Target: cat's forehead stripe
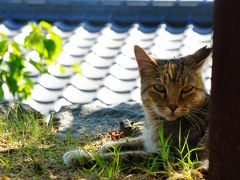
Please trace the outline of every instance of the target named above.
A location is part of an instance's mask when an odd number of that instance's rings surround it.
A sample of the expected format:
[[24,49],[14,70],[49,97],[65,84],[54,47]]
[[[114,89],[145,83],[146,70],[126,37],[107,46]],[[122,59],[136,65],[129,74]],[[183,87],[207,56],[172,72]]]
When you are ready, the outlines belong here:
[[[163,72],[160,76],[162,77],[164,82],[169,82],[169,81],[173,82],[177,82],[182,81],[184,80],[183,75],[187,74],[185,72],[185,68],[184,64],[183,64],[179,61],[173,60],[169,60],[171,61],[166,61],[162,62],[164,61],[161,62],[164,70],[161,72]],[[187,80],[186,78],[185,80]]]

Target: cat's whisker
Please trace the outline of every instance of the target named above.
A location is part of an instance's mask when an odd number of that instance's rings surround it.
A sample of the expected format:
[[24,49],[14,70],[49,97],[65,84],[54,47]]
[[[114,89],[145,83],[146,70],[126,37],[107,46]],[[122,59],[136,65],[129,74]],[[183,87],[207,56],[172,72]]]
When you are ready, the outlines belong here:
[[[166,108],[164,106],[154,105],[154,107],[159,108]],[[145,106],[143,107],[150,108],[152,109],[152,106]]]
[[145,111],[151,113],[152,112],[156,113],[156,111],[152,109],[145,109]]
[[195,114],[194,113],[190,113],[192,114],[190,115],[194,117],[196,121],[200,123],[202,127],[206,128],[207,127],[206,123],[203,122],[202,119]]
[[192,125],[194,129],[198,132],[200,132],[200,129],[198,125],[194,123],[194,121],[191,116],[190,117],[188,113],[186,116],[185,114],[186,119],[189,120],[189,121]]
[[[159,114],[159,111],[155,111],[157,110],[150,108],[152,109],[145,109],[145,111],[151,113],[151,112]],[[159,110],[164,111],[166,110],[163,108],[162,109],[158,108]]]
[[199,133],[200,133],[202,128],[201,129],[202,125],[196,118],[196,117],[193,116],[192,113],[189,113],[188,116],[192,121],[197,128]]
[[203,126],[201,122],[202,121],[198,121],[200,120],[195,116],[194,117],[192,113],[188,114],[192,117],[193,123],[195,123],[195,126],[196,124],[199,128],[199,132],[200,132],[202,128],[201,127]]
[[198,130],[199,134],[204,127],[205,130],[206,125],[202,123],[204,122],[202,122],[200,118],[200,121],[195,115],[194,117],[192,113],[189,113],[189,117],[191,117],[193,123],[197,126],[198,126],[199,132]]
[[209,113],[207,112],[206,112],[195,111],[193,112],[194,114],[205,115]]
[[205,109],[196,108],[192,108],[190,109],[194,112],[196,112],[209,113],[209,110]]
[[158,110],[154,109],[146,109],[146,111],[150,112],[154,112],[165,111],[167,109],[161,108],[163,109],[158,108]]
[[197,111],[192,111],[193,114],[198,117],[201,118],[201,115],[205,116],[205,115],[209,113],[210,112]]

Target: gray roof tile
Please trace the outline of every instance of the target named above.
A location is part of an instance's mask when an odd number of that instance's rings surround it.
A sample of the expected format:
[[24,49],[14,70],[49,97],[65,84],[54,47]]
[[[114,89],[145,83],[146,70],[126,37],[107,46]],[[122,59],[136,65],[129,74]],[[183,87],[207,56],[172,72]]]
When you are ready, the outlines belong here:
[[75,33],[80,36],[84,39],[93,40],[97,38],[99,36],[100,32],[97,32],[93,33],[95,32],[90,32],[86,30],[86,29],[81,26],[80,25],[77,29],[76,27]]
[[26,23],[24,22],[21,23],[10,20],[5,20],[1,22],[5,25],[5,27],[11,30],[17,31],[21,29],[22,27],[26,25]]
[[172,41],[165,39],[161,38],[163,37],[157,36],[154,40],[155,45],[160,46],[158,47],[162,49],[173,50],[179,49],[181,48],[183,44],[181,40],[177,41]]
[[77,103],[84,104],[92,102],[95,98],[96,96],[96,92],[89,91],[91,92],[86,91],[82,91],[71,85],[69,85],[63,92],[62,96],[67,100],[72,103]]
[[124,41],[122,40],[115,40],[108,37],[110,36],[106,35],[104,35],[100,36],[97,40],[97,43],[101,44],[101,45],[106,47],[107,48],[111,48],[115,49],[121,47],[123,45]]
[[158,30],[157,29],[157,33],[158,37],[159,37],[165,40],[174,41],[180,41],[184,39],[185,33],[183,32],[175,34],[172,33],[168,31],[167,26],[166,24],[162,24]]
[[64,66],[72,66],[72,65],[81,63],[83,61],[83,57],[76,56],[72,56],[67,53],[63,51],[58,57],[57,60],[57,62]]
[[100,86],[103,83],[102,80],[95,80],[87,78],[79,74],[74,75],[71,79],[71,84],[77,88],[84,91],[96,91]]
[[38,102],[32,99],[33,98],[28,98],[28,99],[23,102],[23,103],[28,104],[34,109],[42,113],[43,114],[47,115],[49,112],[49,111],[53,110],[53,103],[46,103]]
[[53,75],[57,77],[68,78],[66,77],[71,77],[74,73],[72,68],[70,67],[64,67],[61,65],[57,63],[54,63],[50,64],[50,65],[48,69],[48,72]]
[[131,99],[134,101],[141,103],[140,89],[141,88],[138,88],[134,89],[131,93]]
[[10,37],[12,37],[17,34],[20,32],[17,30],[12,30],[8,28],[7,28],[5,24],[0,24],[0,32],[5,34]]
[[38,82],[39,84],[43,86],[43,87],[48,89],[55,90],[63,89],[69,82],[69,78],[58,78],[52,75],[48,74],[43,74],[39,77]]
[[153,54],[156,58],[157,57],[160,59],[169,59],[179,57],[180,54],[179,49],[167,50],[169,49],[164,49],[158,46],[153,46],[150,51],[152,55]]
[[115,60],[116,63],[124,68],[129,69],[137,69],[138,67],[136,60],[127,56],[123,54],[121,54],[117,56]]
[[53,31],[64,39],[69,38],[71,35],[72,37],[73,32],[65,32],[58,28],[59,27],[54,26],[53,29]]
[[121,48],[121,53],[130,58],[135,58],[134,52],[132,50],[134,45],[130,45],[126,44]]
[[97,55],[104,58],[110,58],[114,57],[119,53],[119,49],[112,49],[105,47],[104,46],[100,44],[97,44],[92,47],[92,51]]
[[60,97],[62,93],[62,90],[53,90],[47,89],[42,86],[38,84],[36,84],[33,89],[32,92],[32,99],[34,99],[34,100],[39,102],[48,103],[53,102],[58,99],[59,95]]
[[69,38],[69,42],[74,45],[78,47],[87,48],[92,46],[95,42],[95,40],[93,39],[85,39],[82,34],[78,34],[80,33],[76,34],[75,34]]
[[140,25],[137,24],[136,23],[132,29],[130,29],[129,33],[131,37],[141,40],[151,40],[155,38],[156,34],[156,32],[149,33],[145,33],[139,30]]
[[114,62],[114,58],[104,58],[96,55],[95,53],[91,52],[85,56],[84,60],[92,66],[98,68],[106,68],[110,67],[113,63]]
[[53,110],[57,112],[58,111],[59,111],[61,107],[66,106],[72,105],[72,103],[71,103],[64,98],[61,98],[57,100],[53,105]]
[[107,76],[104,80],[104,85],[110,89],[111,90],[115,92],[130,92],[136,85],[135,81],[134,80],[132,81],[124,81],[120,80],[115,77],[111,75]]
[[97,68],[90,65],[89,63],[85,62],[82,65],[81,63],[81,67],[83,76],[88,77],[86,78],[97,79],[101,79],[105,77],[109,70],[105,68],[106,69],[101,68]]
[[128,46],[129,48],[129,46],[132,47],[137,44],[143,48],[147,49],[148,48],[153,44],[153,41],[151,40],[141,40],[132,36],[130,36],[126,39],[126,43]]
[[86,55],[89,51],[89,48],[84,48],[78,47],[73,44],[69,42],[70,43],[65,44],[63,47],[63,51],[70,55],[75,56],[82,56]]
[[113,40],[123,40],[129,35],[128,32],[119,33],[112,30],[111,27],[108,26],[102,30],[102,34]]
[[138,70],[132,70],[126,69],[122,67],[117,64],[113,65],[110,69],[110,74],[111,74],[117,78],[121,80],[133,80],[137,78],[138,76]]
[[129,93],[118,93],[114,92],[109,89],[105,87],[101,88],[97,93],[97,98],[104,103],[108,105],[116,104],[130,100],[130,96]]
[[185,31],[185,36],[188,37],[189,37],[195,40],[196,41],[201,41],[205,42],[206,41],[210,41],[212,37],[212,33],[206,34],[200,34],[194,31],[193,29],[194,25],[189,25],[187,29]]

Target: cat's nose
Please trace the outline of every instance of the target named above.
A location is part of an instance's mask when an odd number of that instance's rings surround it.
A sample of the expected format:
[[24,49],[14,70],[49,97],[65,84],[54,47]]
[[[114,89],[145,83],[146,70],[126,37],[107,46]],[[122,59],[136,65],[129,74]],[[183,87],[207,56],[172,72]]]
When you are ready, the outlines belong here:
[[171,111],[174,112],[178,107],[178,105],[176,104],[169,104],[169,106],[168,106]]

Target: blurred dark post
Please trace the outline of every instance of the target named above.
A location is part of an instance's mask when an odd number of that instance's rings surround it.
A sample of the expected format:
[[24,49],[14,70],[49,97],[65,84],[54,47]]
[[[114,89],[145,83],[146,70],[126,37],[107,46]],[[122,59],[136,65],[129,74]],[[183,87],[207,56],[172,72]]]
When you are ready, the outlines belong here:
[[209,180],[240,180],[240,0],[215,0],[214,24],[213,64],[212,85],[211,100],[212,98],[210,125],[210,163]]

